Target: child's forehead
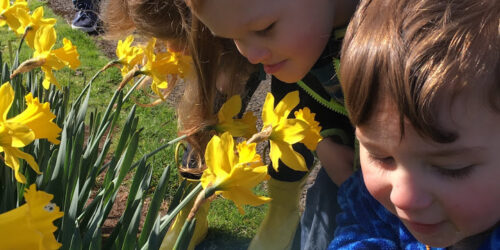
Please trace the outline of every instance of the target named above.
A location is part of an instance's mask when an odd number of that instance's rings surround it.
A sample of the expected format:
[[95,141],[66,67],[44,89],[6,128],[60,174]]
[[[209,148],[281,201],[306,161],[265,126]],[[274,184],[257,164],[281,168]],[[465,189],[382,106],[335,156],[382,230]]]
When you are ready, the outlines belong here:
[[274,13],[280,9],[279,4],[282,0],[272,0],[274,1],[258,0],[247,1],[245,0],[207,0],[199,10],[194,9],[195,14],[200,18],[215,35],[223,37],[233,38],[234,34],[242,33],[243,31],[257,27]]

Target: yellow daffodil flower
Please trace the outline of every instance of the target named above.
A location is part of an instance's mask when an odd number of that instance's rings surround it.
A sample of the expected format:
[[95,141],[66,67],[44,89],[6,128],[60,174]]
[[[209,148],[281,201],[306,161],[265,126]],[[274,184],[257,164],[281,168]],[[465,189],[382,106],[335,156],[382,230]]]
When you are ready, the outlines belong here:
[[203,173],[201,179],[201,183],[204,189],[215,191],[215,194],[220,194],[224,197],[233,201],[239,209],[240,213],[244,213],[242,205],[248,205],[257,206],[270,201],[270,198],[256,195],[252,193],[251,189],[264,180],[268,179],[267,170],[267,166],[262,163],[261,158],[256,152],[256,143],[247,144],[246,142],[240,143],[237,147],[237,154],[235,154],[234,147],[234,140],[230,133],[226,132],[219,137],[215,136],[211,139],[206,148],[205,157],[207,168]]
[[53,221],[63,216],[63,212],[61,212],[58,206],[50,202],[53,198],[53,195],[42,191],[37,191],[35,184],[32,184],[29,189],[26,189],[24,195],[26,203],[17,208],[0,215],[0,249],[59,249],[62,245],[56,239],[53,234],[58,228],[54,226]]
[[18,149],[29,144],[35,140],[44,138],[55,144],[59,143],[58,137],[61,130],[56,124],[51,121],[56,117],[50,111],[50,103],[45,103],[41,104],[37,98],[33,98],[30,92],[25,98],[27,106],[26,110],[13,118],[7,119],[7,115],[14,99],[14,91],[8,82],[0,86],[0,152],[4,152],[4,158],[5,164],[14,170],[17,182],[26,183],[24,175],[19,172],[19,158],[24,159],[31,167],[34,171],[40,174],[39,167],[32,156]]
[[134,36],[130,35],[124,40],[119,40],[117,46],[116,50],[116,54],[120,63],[123,67],[121,69],[121,73],[123,77],[136,65],[142,62],[144,55],[144,50],[139,47],[131,46],[134,40]]
[[19,14],[17,13],[21,11],[24,13],[28,13],[29,11],[26,1],[19,0],[14,3],[15,4],[10,5],[10,0],[0,0],[0,26],[4,26],[6,23],[17,35],[17,33],[20,29],[22,25],[19,19]]
[[187,60],[186,57],[188,56],[181,56],[176,53],[170,52],[163,52],[155,53],[156,38],[152,38],[148,43],[144,51],[146,58],[146,63],[141,70],[144,73],[150,76],[153,80],[151,86],[152,90],[163,100],[165,98],[159,89],[166,89],[168,86],[167,78],[168,80],[168,75],[178,75],[182,77],[186,74],[189,70],[186,65],[190,65],[190,62],[178,61],[181,60]]
[[26,28],[30,28],[26,35],[25,41],[31,48],[35,49],[36,39],[41,39],[40,37],[36,37],[39,29],[45,26],[53,26],[56,22],[56,18],[43,18],[44,12],[43,7],[39,7],[32,12],[34,13],[30,16],[28,12],[18,11],[17,15],[22,25],[17,29],[16,33],[21,34],[25,32]]
[[242,104],[241,97],[238,95],[234,95],[222,105],[217,115],[218,119],[218,123],[214,126],[217,133],[229,132],[236,137],[244,137],[249,138],[257,132],[256,125],[257,118],[253,114],[253,112],[249,112],[245,113],[242,119],[232,119],[240,112]]
[[20,73],[27,72],[37,67],[41,67],[42,71],[46,74],[42,84],[45,89],[49,89],[51,83],[60,88],[60,85],[54,75],[52,70],[59,70],[66,66],[67,66],[74,70],[80,65],[79,55],[75,46],[67,39],[63,37],[63,47],[53,50],[52,49],[56,41],[56,32],[52,25],[46,25],[41,27],[40,27],[36,33],[34,46],[35,50],[33,58],[24,62],[15,70],[11,76],[11,78]]
[[270,141],[270,156],[274,169],[277,170],[279,165],[278,164],[280,159],[286,165],[292,169],[299,171],[308,171],[305,161],[302,155],[296,152],[292,147],[293,144],[303,141],[310,126],[305,122],[299,119],[288,119],[288,115],[299,104],[299,94],[297,90],[293,92],[289,93],[274,107],[274,96],[270,93],[267,94],[262,113],[263,127],[263,131],[267,131],[269,134],[268,138]]
[[321,135],[320,136],[321,127],[319,123],[320,122],[315,121],[315,113],[312,113],[308,107],[299,110],[295,112],[294,113],[294,114],[296,118],[305,122],[309,125],[309,129],[306,132],[306,134],[304,138],[301,142],[305,144],[306,147],[310,150],[316,150],[317,144],[323,139]]

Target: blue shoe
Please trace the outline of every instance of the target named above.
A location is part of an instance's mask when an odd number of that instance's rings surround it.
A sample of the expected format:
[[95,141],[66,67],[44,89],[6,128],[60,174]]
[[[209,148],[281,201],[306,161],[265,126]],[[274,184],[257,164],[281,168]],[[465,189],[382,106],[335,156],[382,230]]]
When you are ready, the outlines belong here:
[[73,19],[71,27],[74,29],[83,31],[89,33],[97,32],[98,24],[98,18],[96,14],[93,10],[79,10],[76,14],[75,18]]

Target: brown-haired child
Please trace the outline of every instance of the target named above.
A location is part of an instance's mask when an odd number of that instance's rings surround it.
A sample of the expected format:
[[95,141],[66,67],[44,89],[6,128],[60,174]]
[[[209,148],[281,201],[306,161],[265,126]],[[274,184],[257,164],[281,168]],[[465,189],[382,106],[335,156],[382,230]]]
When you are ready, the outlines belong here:
[[339,190],[339,202],[343,211],[338,217],[337,233],[329,249],[428,249],[432,247],[455,249],[498,249],[500,245],[500,122],[500,36],[499,32],[500,2],[496,0],[419,0],[366,0],[361,3],[347,31],[342,51],[342,85],[350,118],[355,126],[360,148],[361,170],[345,182]]

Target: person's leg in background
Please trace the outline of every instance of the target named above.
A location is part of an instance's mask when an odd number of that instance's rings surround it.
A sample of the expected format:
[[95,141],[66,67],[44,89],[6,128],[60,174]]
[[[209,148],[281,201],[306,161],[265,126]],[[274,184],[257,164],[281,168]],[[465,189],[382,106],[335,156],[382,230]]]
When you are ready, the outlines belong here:
[[314,183],[307,191],[306,201],[304,213],[302,215],[299,229],[295,237],[295,241],[299,240],[300,244],[295,243],[295,249],[309,250],[320,249],[325,249],[334,237],[334,232],[336,223],[335,219],[336,215],[340,212],[340,208],[337,202],[337,192],[338,188],[335,183],[331,180],[323,167],[322,166],[318,173]]
[[72,22],[72,28],[83,31],[88,33],[92,33],[97,32],[99,20],[98,16],[98,12],[99,0],[72,0],[74,6],[77,11],[75,16]]

